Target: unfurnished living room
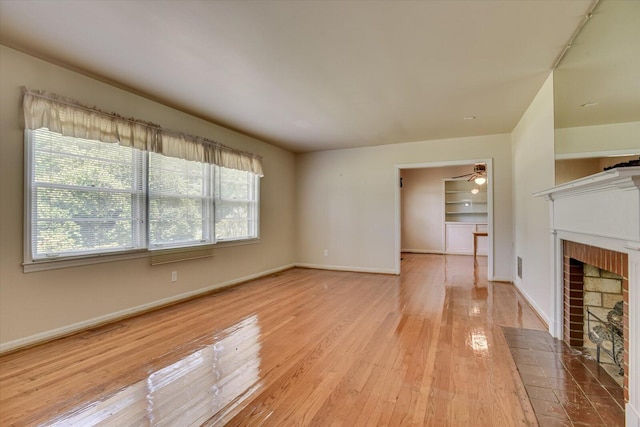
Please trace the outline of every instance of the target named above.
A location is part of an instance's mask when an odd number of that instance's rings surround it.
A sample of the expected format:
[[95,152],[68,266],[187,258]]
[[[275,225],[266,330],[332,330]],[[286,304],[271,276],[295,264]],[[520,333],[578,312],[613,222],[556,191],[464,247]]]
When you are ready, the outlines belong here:
[[0,0],[0,426],[352,426],[640,426],[640,0],[84,0]]

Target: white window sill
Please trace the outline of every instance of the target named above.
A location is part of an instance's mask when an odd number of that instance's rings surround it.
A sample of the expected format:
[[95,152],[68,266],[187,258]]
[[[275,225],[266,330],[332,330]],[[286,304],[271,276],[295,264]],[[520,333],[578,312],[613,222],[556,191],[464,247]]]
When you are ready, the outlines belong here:
[[[223,249],[227,247],[231,247],[256,244],[260,243],[260,238],[247,239],[230,241],[221,241],[211,245],[195,246],[178,248],[135,251],[135,252],[85,256],[51,259],[46,259],[28,262],[23,263],[23,272],[26,273],[83,266],[87,265],[136,259],[143,258],[150,258],[163,252],[167,253],[176,252],[186,252],[196,250],[200,248],[207,247],[213,249]],[[181,260],[175,260],[174,262],[178,262]]]

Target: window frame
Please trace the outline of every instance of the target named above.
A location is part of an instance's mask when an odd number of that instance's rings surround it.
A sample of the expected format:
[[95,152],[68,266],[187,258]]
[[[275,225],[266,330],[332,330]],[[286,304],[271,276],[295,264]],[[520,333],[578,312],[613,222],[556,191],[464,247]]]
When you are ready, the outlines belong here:
[[[34,163],[35,130],[24,129],[24,192],[23,197],[24,207],[23,236],[23,268],[24,272],[38,271],[107,262],[140,258],[147,258],[159,253],[186,252],[190,249],[199,250],[209,247],[216,248],[235,246],[260,243],[260,176],[251,172],[244,171],[252,177],[252,190],[255,195],[253,210],[255,214],[253,225],[255,229],[254,236],[232,239],[217,240],[215,227],[216,223],[215,214],[217,200],[213,191],[211,201],[206,208],[212,211],[209,233],[212,238],[208,241],[179,245],[152,245],[150,241],[149,222],[150,199],[149,182],[149,158],[150,152],[142,151],[142,177],[144,221],[143,243],[144,247],[109,251],[100,251],[92,253],[82,253],[75,255],[55,255],[44,258],[34,258],[32,243],[33,235],[33,208],[35,161]],[[214,184],[218,165],[210,165],[210,185]]]

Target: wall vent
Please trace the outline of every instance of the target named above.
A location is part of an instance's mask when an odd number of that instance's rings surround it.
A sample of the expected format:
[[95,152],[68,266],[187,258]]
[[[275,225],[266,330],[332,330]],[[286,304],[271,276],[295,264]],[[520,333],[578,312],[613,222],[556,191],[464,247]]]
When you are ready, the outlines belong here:
[[522,258],[518,256],[517,259],[517,275],[521,280],[522,278]]

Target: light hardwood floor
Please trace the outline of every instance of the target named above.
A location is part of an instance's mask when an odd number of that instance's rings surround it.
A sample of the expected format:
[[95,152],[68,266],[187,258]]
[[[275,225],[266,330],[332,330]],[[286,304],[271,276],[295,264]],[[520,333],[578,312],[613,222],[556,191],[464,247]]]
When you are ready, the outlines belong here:
[[0,357],[0,425],[180,425],[334,425],[519,426],[537,425],[500,327],[545,328],[511,284],[486,282],[486,258],[480,257],[475,269],[473,257],[404,254],[401,276],[295,269],[254,281],[220,292],[85,332],[44,345]]

